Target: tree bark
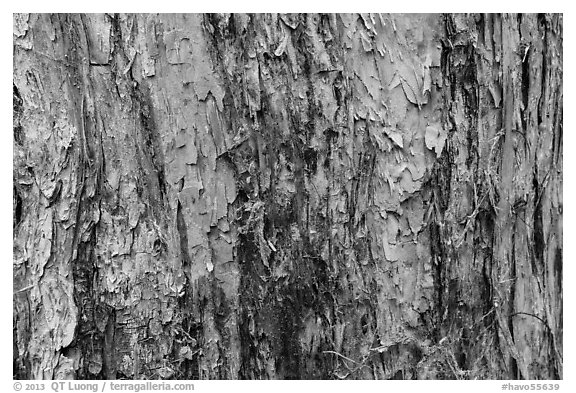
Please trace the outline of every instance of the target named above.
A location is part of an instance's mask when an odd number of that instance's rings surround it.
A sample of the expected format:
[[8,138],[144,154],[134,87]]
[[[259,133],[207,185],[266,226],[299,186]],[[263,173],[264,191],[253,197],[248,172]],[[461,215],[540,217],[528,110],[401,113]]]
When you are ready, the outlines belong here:
[[14,14],[14,376],[19,379],[140,379],[346,379],[562,379],[562,15],[443,15],[321,14],[115,15]]

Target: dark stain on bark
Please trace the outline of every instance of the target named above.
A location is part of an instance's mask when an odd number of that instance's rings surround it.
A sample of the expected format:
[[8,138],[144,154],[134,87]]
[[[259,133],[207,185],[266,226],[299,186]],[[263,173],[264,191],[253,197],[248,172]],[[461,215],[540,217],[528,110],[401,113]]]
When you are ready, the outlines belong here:
[[13,189],[14,206],[13,213],[13,228],[17,228],[15,227],[22,221],[23,213],[23,200],[17,187],[14,186]]
[[14,140],[17,144],[22,145],[24,136],[23,129],[21,123],[21,118],[23,114],[23,101],[18,89],[14,83],[13,86],[13,132]]
[[191,282],[190,271],[192,261],[188,251],[188,245],[187,226],[183,215],[181,202],[179,200],[177,204],[176,220],[177,228],[179,236],[180,245],[180,249],[183,265],[184,271],[190,283]]
[[262,301],[260,290],[262,284],[262,280],[255,269],[255,265],[259,260],[260,257],[257,242],[253,231],[247,230],[239,235],[238,240],[238,257],[241,275],[240,278],[240,296],[239,303],[241,308],[240,313],[240,330],[241,364],[239,375],[240,379],[252,379],[256,377],[255,370],[258,370],[257,361],[259,358],[259,341],[263,338],[259,332],[254,330],[254,322]]
[[[544,251],[546,248],[546,241],[544,235],[543,229],[542,206],[542,200],[541,196],[544,191],[541,187],[538,181],[538,174],[535,172],[533,179],[533,187],[535,195],[534,200],[533,230],[533,238],[534,250],[533,257],[531,258],[534,275],[539,273],[539,272],[544,270]],[[544,287],[546,285],[545,280],[543,280]]]
[[[106,379],[113,365],[113,360],[108,357],[112,355],[106,352],[105,342],[107,338],[105,332],[100,331],[97,326],[97,321],[108,318],[110,312],[107,306],[99,302],[100,295],[94,285],[98,281],[99,277],[94,258],[94,247],[96,240],[96,235],[94,229],[89,241],[78,244],[78,258],[73,262],[74,290],[74,297],[79,317],[74,340],[68,349],[76,347],[81,350],[86,360],[78,371],[78,377],[89,379]],[[101,358],[103,362],[102,367],[108,371],[95,374],[91,373],[89,367],[91,360]]]
[[111,380],[112,379],[116,379],[116,376],[115,345],[116,317],[116,311],[110,307],[103,307],[103,310],[107,319],[106,327],[103,333],[102,358],[103,362],[102,367],[102,373],[103,379]]

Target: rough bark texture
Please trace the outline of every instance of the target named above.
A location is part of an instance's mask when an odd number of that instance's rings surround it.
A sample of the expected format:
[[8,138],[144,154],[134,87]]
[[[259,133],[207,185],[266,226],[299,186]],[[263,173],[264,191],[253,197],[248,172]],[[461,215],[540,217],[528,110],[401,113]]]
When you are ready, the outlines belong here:
[[562,15],[314,15],[310,14],[204,15],[14,15],[14,375],[18,378],[176,378],[180,379],[341,378],[511,378],[562,379]]

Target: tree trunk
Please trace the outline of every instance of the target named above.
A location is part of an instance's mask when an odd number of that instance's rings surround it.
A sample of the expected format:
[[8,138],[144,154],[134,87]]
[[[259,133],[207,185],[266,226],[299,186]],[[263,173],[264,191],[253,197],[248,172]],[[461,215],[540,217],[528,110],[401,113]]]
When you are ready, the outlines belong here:
[[16,378],[137,379],[309,379],[313,378],[382,379],[562,379],[562,15],[314,15],[310,14],[204,15],[18,15],[14,16],[14,374]]

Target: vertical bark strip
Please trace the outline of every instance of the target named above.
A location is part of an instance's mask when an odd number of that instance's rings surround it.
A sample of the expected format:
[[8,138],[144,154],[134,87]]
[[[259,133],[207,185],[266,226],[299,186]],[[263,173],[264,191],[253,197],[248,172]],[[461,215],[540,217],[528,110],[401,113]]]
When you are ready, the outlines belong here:
[[562,15],[210,14],[128,14],[80,15],[16,14],[14,20],[14,374],[17,378],[138,379],[395,379],[562,378]]

